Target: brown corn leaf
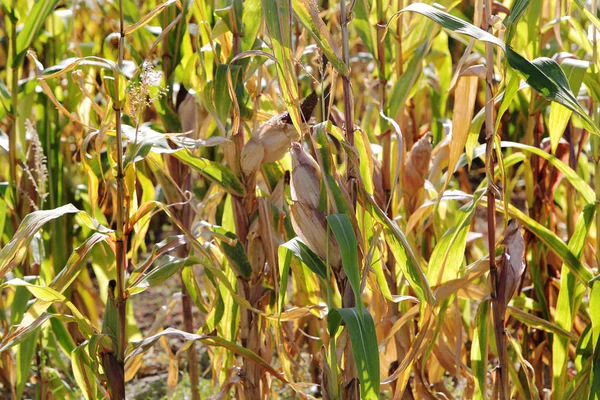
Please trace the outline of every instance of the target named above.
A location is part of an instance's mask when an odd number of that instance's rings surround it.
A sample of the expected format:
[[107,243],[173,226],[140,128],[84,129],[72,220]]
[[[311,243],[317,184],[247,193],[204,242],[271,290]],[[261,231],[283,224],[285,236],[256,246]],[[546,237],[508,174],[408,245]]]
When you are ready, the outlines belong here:
[[455,92],[452,122],[452,139],[450,142],[450,151],[448,168],[449,174],[453,173],[457,162],[460,156],[463,152],[473,117],[474,111],[474,106],[477,94],[478,76],[461,76],[458,81]]

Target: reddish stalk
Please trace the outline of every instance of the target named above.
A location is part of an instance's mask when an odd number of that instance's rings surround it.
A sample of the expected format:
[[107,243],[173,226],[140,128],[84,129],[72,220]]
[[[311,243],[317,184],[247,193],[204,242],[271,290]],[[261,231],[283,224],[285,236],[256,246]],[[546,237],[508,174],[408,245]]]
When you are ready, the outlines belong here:
[[[495,205],[497,189],[495,185],[494,166],[494,116],[493,93],[494,66],[493,61],[493,47],[492,43],[486,43],[486,59],[485,122],[486,144],[486,167],[488,183],[487,192],[488,243],[489,251],[489,266],[492,289],[493,322],[498,356],[498,395],[500,400],[508,400],[509,393],[508,380],[508,367],[504,335],[504,319],[500,312],[497,289],[498,281],[498,272],[495,259],[496,237],[495,233],[496,227],[496,209]],[[492,5],[492,0],[485,0],[483,19],[483,25],[488,32],[492,33],[493,29],[490,24]]]

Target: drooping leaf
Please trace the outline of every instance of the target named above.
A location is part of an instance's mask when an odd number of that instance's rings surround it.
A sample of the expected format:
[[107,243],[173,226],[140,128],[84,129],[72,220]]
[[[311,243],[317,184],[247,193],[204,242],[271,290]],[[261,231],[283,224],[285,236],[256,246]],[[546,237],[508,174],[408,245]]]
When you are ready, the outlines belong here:
[[81,212],[71,204],[70,204],[51,210],[36,211],[29,214],[24,218],[15,234],[8,244],[0,250],[0,278],[4,277],[7,273],[23,260],[27,247],[33,238],[36,232],[45,224],[50,221],[66,214],[71,214]]
[[[552,103],[550,107],[550,111],[548,119],[548,131],[551,142],[552,153],[555,153],[561,138],[567,125],[573,111],[558,103]],[[564,71],[567,78],[569,86],[575,95],[578,93],[589,65],[589,63],[585,61],[570,59],[565,59],[561,65],[561,67]]]
[[360,276],[360,267],[358,261],[358,245],[352,224],[349,218],[346,214],[335,214],[327,216],[327,220],[331,229],[334,234],[340,248],[342,256],[342,266],[355,295],[356,309],[357,307],[359,318],[362,311],[362,304],[360,288],[361,277]]
[[208,179],[216,183],[229,193],[243,197],[245,194],[245,188],[239,180],[228,167],[220,163],[201,157],[195,156],[185,149],[172,154],[173,156],[192,168]]
[[331,310],[328,315],[328,328],[331,335],[335,335],[343,321],[349,332],[360,383],[361,399],[370,400],[375,400],[379,399],[380,376],[379,357],[377,338],[373,318],[366,308],[363,308],[363,318],[359,317],[357,307],[351,308],[336,308]]
[[289,250],[299,259],[312,271],[322,278],[327,280],[327,268],[324,262],[305,244],[297,237],[285,243],[280,246]]

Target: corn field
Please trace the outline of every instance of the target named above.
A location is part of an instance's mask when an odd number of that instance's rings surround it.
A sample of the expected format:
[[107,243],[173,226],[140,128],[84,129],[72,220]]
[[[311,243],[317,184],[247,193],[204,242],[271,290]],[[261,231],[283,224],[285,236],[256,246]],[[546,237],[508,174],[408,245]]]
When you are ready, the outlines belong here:
[[0,0],[0,399],[367,399],[600,399],[600,88],[600,10],[597,0],[489,0],[422,2],[401,0]]

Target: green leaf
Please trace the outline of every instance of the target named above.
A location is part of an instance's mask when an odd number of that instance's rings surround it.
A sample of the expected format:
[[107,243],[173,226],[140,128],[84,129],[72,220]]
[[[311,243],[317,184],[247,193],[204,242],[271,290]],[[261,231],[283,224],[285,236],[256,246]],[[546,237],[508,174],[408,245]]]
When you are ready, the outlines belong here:
[[178,0],[168,0],[160,4],[150,11],[150,12],[133,24],[124,28],[124,34],[128,35],[140,29],[146,25],[155,17],[168,6],[176,2]]
[[15,234],[8,244],[0,250],[0,279],[21,262],[26,254],[27,247],[33,238],[36,232],[45,224],[50,221],[66,214],[71,214],[81,212],[76,208],[70,204],[51,210],[36,211],[29,214],[24,218]]
[[532,0],[516,0],[512,5],[510,13],[506,20],[506,43],[511,44],[513,37],[517,30],[517,25],[522,15],[526,11],[530,4]]
[[356,16],[356,17],[353,21],[354,26],[363,43],[370,53],[374,56],[376,55],[372,28],[369,18],[370,12],[370,0],[357,0],[354,4],[353,10]]
[[575,0],[575,2],[580,9],[581,9],[583,13],[598,30],[600,30],[600,20],[597,16],[597,11],[596,14],[595,14],[589,10],[587,8],[585,4],[580,0]]
[[85,350],[85,345],[80,345],[71,354],[71,363],[75,380],[80,388],[84,398],[87,400],[92,400],[96,399],[97,382],[96,377],[96,372],[94,369],[93,363],[90,357]]
[[593,133],[600,134],[584,108],[578,102],[576,97],[569,87],[567,79],[563,71],[560,67],[554,60],[543,57],[538,58],[531,62],[514,51],[508,46],[506,49],[507,58],[510,66],[519,72],[530,86],[543,96],[550,100],[557,102],[580,115],[583,120],[584,126]]
[[[556,309],[555,324],[559,327],[567,331],[571,331],[580,303],[585,292],[585,286],[578,284],[575,277],[569,270],[567,266],[563,265],[561,271],[560,289],[557,302]],[[564,398],[563,394],[566,388],[567,381],[567,366],[569,358],[568,350],[569,346],[569,340],[560,336],[556,336],[552,343],[553,384],[552,385],[553,393],[556,393],[557,398]],[[582,215],[579,219],[574,233],[569,242],[569,248],[576,256],[580,258],[584,247],[587,242],[588,231],[592,223],[596,205],[594,204],[588,204],[584,209]]]
[[296,237],[285,243],[280,246],[289,250],[312,271],[323,279],[327,279],[327,267],[320,257],[315,254],[307,245],[303,243],[299,237]]
[[587,286],[593,277],[593,275],[589,268],[583,265],[579,259],[556,234],[534,220],[510,204],[508,213],[513,217],[518,219],[520,223],[537,237],[552,251],[562,260],[569,269],[577,278],[582,283]]
[[580,105],[568,85],[567,80],[563,72],[555,61],[544,57],[539,58],[531,62],[517,53],[502,41],[489,33],[443,11],[422,3],[414,3],[396,13],[394,18],[404,12],[417,12],[431,19],[445,28],[459,34],[467,35],[476,39],[494,44],[505,51],[509,65],[521,74],[530,86],[547,99],[560,103],[581,116],[585,127],[593,133],[600,134],[600,130],[596,127],[584,108]]
[[489,328],[489,321],[490,299],[485,299],[480,303],[475,317],[473,339],[471,350],[471,362],[473,374],[475,378],[475,385],[474,400],[483,400],[488,398],[487,393],[488,348]]
[[579,338],[571,333],[544,319],[535,316],[524,311],[508,305],[508,314],[516,319],[532,328],[534,328],[542,330],[570,340],[576,340]]
[[[561,138],[564,132],[572,113],[572,111],[559,103],[553,102],[550,107],[550,111],[548,119],[548,133],[551,140],[551,144],[552,152],[555,153]],[[570,59],[566,59],[561,65],[568,79],[568,84],[572,91],[576,94],[578,93],[589,65],[589,62],[585,61]]]
[[328,223],[338,243],[342,256],[342,266],[355,295],[356,307],[360,317],[362,313],[362,304],[360,288],[361,277],[360,276],[360,268],[358,260],[358,245],[355,233],[351,222],[347,214],[334,214],[327,216]]
[[424,303],[432,305],[435,303],[435,298],[428,281],[423,271],[420,266],[419,262],[406,237],[395,222],[390,219],[377,204],[373,198],[361,187],[361,201],[365,201],[363,205],[368,212],[384,227],[384,235],[396,262],[402,272],[419,299]]
[[[552,155],[538,148],[524,144],[514,142],[504,141],[500,143],[502,148],[515,148],[530,153],[534,154],[545,160],[551,165],[560,171],[573,186],[586,203],[591,203],[595,202],[595,195],[594,191],[588,183],[583,179],[571,168],[559,159]],[[481,156],[485,153],[485,145],[481,145],[474,149],[474,158]],[[457,164],[457,168],[465,166],[467,162],[465,156],[463,155]]]
[[[596,400],[600,399],[600,313],[596,312],[590,312],[592,331],[592,345],[594,349],[592,363],[592,369],[590,375],[590,384],[591,388],[590,393],[593,394],[592,399]],[[590,294],[589,305],[589,310],[596,310],[600,309],[600,280],[597,276],[592,282]]]
[[476,39],[494,44],[504,49],[505,43],[489,33],[463,20],[431,6],[423,3],[413,3],[394,14],[388,23],[388,27],[393,19],[398,17],[405,12],[415,12],[424,15],[443,27],[456,33],[467,35]]
[[17,367],[16,376],[17,392],[19,399],[22,395],[26,384],[29,381],[31,373],[31,368],[36,352],[36,348],[39,340],[40,332],[39,326],[37,328],[31,331],[29,335],[20,342],[16,354]]
[[16,58],[12,62],[12,68],[19,66],[24,59],[25,53],[37,35],[47,18],[59,2],[59,0],[37,0],[32,8],[23,24],[23,28],[17,36],[16,51]]
[[464,259],[467,239],[467,235],[470,229],[472,219],[479,201],[484,193],[484,190],[479,190],[471,201],[459,209],[453,224],[444,234],[435,247],[430,258],[427,274],[428,281],[436,286],[451,280],[458,278],[458,271]]
[[330,122],[325,122],[313,126],[313,141],[316,155],[316,159],[323,175],[327,195],[333,206],[335,212],[349,214],[350,208],[344,195],[336,179],[337,174],[333,161],[327,132],[336,129]]
[[209,312],[202,298],[202,292],[195,277],[193,266],[187,266],[183,268],[181,277],[184,284],[188,292],[194,303],[203,314],[208,314]]
[[366,308],[363,308],[363,316],[359,317],[359,310],[355,307],[351,308],[335,308],[330,311],[328,315],[328,328],[331,336],[335,336],[343,319],[348,330],[351,341],[353,354],[356,364],[360,383],[361,399],[366,400],[378,400],[380,389],[380,371],[378,345],[374,322],[372,317]]
[[242,51],[247,51],[252,49],[255,41],[257,40],[258,32],[262,23],[262,7],[261,0],[247,0],[243,2],[242,22],[244,30],[242,40]]
[[245,194],[245,188],[239,180],[228,167],[220,163],[196,156],[186,150],[182,150],[171,154],[175,157],[201,174],[208,179],[217,184],[227,191],[230,194],[243,197]]
[[297,80],[294,67],[291,35],[292,27],[292,9],[290,0],[262,0],[263,10],[264,17],[271,41],[271,45],[276,62],[277,72],[281,95],[287,106],[288,111],[292,121],[298,132],[302,132],[301,126],[302,121],[298,104]]
[[220,240],[221,245],[226,258],[237,273],[244,278],[249,279],[252,273],[252,267],[249,261],[245,250],[237,235],[220,227],[212,227],[211,230],[225,236],[233,241],[233,244],[228,243],[224,240]]
[[278,250],[279,276],[279,294],[277,314],[281,315],[285,304],[285,299],[287,291],[287,286],[291,265],[292,255],[293,255],[292,251],[288,248],[284,245],[279,246]]
[[296,17],[301,23],[306,28],[317,43],[329,61],[342,76],[346,76],[349,72],[348,68],[342,59],[340,52],[327,27],[321,18],[315,2],[310,0],[292,0],[293,10]]

